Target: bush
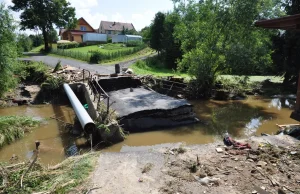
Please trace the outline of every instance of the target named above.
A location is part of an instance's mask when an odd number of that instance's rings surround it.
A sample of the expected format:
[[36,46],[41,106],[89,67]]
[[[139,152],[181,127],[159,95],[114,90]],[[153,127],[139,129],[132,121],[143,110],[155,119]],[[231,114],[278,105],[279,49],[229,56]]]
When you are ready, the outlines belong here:
[[112,43],[112,38],[108,38],[107,43]]
[[102,57],[102,53],[98,52],[93,52],[90,58],[90,63],[99,63],[97,62],[101,61]]
[[139,46],[143,43],[140,41],[128,41],[126,44],[127,47],[134,47]]
[[65,43],[58,43],[57,46],[58,49],[66,49],[77,48],[81,45],[80,44],[74,41],[75,42]]
[[46,65],[44,63],[40,62],[32,62],[26,63],[20,62],[14,71],[15,76],[16,75],[18,75],[20,81],[32,82],[41,83],[45,81],[47,77],[47,73],[48,69]]

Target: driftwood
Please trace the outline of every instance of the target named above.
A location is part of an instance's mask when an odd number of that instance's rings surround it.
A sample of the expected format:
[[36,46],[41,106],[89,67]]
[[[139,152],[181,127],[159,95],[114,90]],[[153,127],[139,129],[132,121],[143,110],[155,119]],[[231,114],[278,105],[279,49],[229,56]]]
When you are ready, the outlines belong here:
[[292,126],[300,126],[300,124],[288,124],[282,125],[276,124],[276,126],[280,127],[280,128]]
[[21,179],[21,189],[23,186],[23,179],[24,177],[30,170],[36,162],[38,158],[39,154],[39,148],[40,142],[38,141],[35,142],[36,146],[36,154],[34,159],[26,171],[22,174]]
[[4,168],[8,169],[16,167],[21,166],[25,164],[25,162],[21,162],[23,163],[14,164],[14,165],[7,166]]

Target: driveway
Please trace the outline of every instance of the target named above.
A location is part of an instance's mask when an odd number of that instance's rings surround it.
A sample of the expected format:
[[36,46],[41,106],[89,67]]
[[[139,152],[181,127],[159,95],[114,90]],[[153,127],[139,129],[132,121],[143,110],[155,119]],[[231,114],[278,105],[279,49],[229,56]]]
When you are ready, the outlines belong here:
[[[42,62],[54,68],[60,60],[62,65],[67,65],[79,68],[88,70],[94,73],[105,74],[111,74],[115,72],[115,65],[109,65],[93,64],[89,64],[81,61],[53,56],[50,56],[37,53],[25,53],[25,55],[31,56],[29,57],[20,58],[19,60],[26,60],[33,61]],[[138,60],[143,60],[149,57],[150,56],[143,56],[145,57],[140,57],[135,59],[119,63],[121,68],[126,67],[128,67],[134,63]]]

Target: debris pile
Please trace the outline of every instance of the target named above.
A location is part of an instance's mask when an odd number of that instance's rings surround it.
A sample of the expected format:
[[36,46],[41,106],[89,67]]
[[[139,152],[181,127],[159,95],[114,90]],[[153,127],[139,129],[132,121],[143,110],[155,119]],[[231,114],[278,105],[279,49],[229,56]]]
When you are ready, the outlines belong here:
[[295,193],[300,192],[300,145],[285,147],[278,146],[267,143],[250,142],[251,148],[245,147],[239,148],[234,145],[228,146],[217,145],[202,147],[200,150],[198,146],[188,148],[186,153],[179,153],[175,151],[169,150],[165,152],[169,159],[166,172],[167,180],[164,186],[161,190],[165,193],[254,193]]
[[85,77],[85,79],[88,78],[89,74],[86,70],[83,76],[83,70],[79,69],[78,68],[67,65],[63,66],[63,67],[56,71],[51,73],[51,75],[55,77],[62,76],[66,82],[70,83],[79,82],[83,80]]

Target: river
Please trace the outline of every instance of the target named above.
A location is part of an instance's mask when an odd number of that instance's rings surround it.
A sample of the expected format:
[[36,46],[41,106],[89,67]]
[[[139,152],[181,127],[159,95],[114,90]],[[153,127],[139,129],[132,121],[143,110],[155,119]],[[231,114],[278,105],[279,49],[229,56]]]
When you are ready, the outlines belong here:
[[[252,96],[247,99],[240,101],[216,101],[212,100],[206,101],[191,101],[190,103],[194,105],[194,111],[201,122],[197,124],[169,129],[158,129],[154,131],[141,133],[130,134],[125,141],[110,147],[104,150],[110,152],[119,152],[124,145],[131,146],[146,146],[165,143],[185,142],[187,144],[201,144],[210,143],[220,139],[225,132],[227,132],[236,138],[246,138],[252,135],[259,135],[262,133],[274,134],[278,130],[275,124],[282,124],[299,123],[289,118],[295,103],[295,99],[279,98],[273,98],[269,99]],[[34,141],[39,140],[41,144],[40,162],[46,164],[54,164],[60,162],[66,158],[66,150],[74,145],[74,138],[62,128],[62,123],[49,118],[53,116],[69,123],[73,123],[75,115],[71,107],[67,106],[47,105],[41,106],[23,106],[0,109],[0,115],[23,115],[32,116],[43,121],[40,127],[33,130],[32,133],[26,134],[25,138],[17,141],[0,149],[0,161],[8,161],[14,153],[20,160],[29,159],[34,148]]]

